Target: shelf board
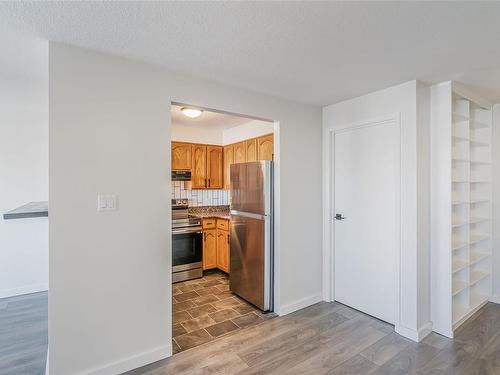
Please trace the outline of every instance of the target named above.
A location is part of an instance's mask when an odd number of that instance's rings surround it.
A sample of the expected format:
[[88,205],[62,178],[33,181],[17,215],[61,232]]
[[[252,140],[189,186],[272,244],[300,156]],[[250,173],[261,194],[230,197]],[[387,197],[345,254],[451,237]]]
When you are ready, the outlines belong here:
[[473,184],[489,184],[490,182],[491,181],[481,180],[471,180],[470,183]]
[[490,220],[489,218],[479,217],[473,217],[469,219],[469,224],[477,224],[483,222],[489,221]]
[[470,236],[469,244],[471,245],[481,241],[486,240],[490,238],[490,236],[485,234],[475,234]]
[[466,289],[469,285],[467,282],[460,280],[453,280],[452,285],[452,295],[454,296]]
[[452,158],[452,161],[455,162],[460,162],[469,163],[472,162],[468,159],[462,158]]
[[477,198],[475,199],[471,199],[469,203],[474,204],[490,202],[490,199],[486,198]]
[[456,201],[452,201],[452,205],[459,205],[471,203],[467,201],[455,200]]
[[453,222],[452,224],[452,228],[456,228],[464,225],[468,225],[469,223],[467,221],[463,221],[461,222]]
[[452,182],[455,183],[468,183],[471,181],[459,179],[453,179]]
[[472,271],[470,275],[470,284],[471,286],[482,280],[490,275],[491,274],[485,271],[475,270],[477,271]]
[[458,142],[468,142],[470,141],[468,137],[461,136],[455,135],[453,135],[452,138],[453,141]]
[[452,261],[452,272],[454,273],[458,272],[463,269],[469,266],[469,263],[463,260],[457,259]]
[[489,146],[489,143],[484,142],[470,139],[469,142],[470,140],[470,145],[475,146],[484,147]]
[[453,251],[458,250],[468,245],[468,243],[466,242],[453,242],[452,247],[452,249]]
[[453,120],[453,122],[456,123],[467,121],[471,120],[470,119],[469,117],[461,114],[455,113],[452,114]]
[[469,119],[470,121],[470,126],[475,129],[487,128],[491,127],[488,124],[478,121],[474,119]]
[[452,222],[452,228],[461,227],[459,226],[468,225],[473,225],[488,221],[491,219],[487,218],[475,217],[477,218],[471,218],[470,220],[462,221],[456,221]]
[[470,160],[471,165],[472,164],[479,165],[490,165],[490,162],[486,161],[472,160]]
[[472,251],[470,254],[470,264],[473,265],[491,256],[489,255],[491,254],[484,252],[476,251]]

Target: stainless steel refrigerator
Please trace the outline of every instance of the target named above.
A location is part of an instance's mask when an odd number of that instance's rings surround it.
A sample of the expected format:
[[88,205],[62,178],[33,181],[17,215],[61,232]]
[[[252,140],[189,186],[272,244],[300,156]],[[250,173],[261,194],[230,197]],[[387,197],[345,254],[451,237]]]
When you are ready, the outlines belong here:
[[258,161],[230,165],[231,196],[231,222],[230,273],[229,278],[231,291],[264,311],[273,311],[273,305],[273,165],[273,161]]

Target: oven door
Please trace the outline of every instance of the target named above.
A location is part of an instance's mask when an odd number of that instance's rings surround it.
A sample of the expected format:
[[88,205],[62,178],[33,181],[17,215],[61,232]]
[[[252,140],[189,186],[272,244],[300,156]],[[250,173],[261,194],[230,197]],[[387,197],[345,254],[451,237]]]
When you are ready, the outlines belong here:
[[202,265],[202,243],[203,239],[201,226],[197,227],[181,228],[174,229],[172,233],[172,260],[173,272],[178,272],[188,270],[194,268],[200,268]]

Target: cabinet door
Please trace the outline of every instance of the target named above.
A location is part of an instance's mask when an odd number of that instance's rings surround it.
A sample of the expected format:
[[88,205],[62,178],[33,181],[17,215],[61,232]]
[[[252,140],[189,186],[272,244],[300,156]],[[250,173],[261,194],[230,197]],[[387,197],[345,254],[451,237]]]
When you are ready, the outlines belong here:
[[266,136],[260,137],[257,140],[258,156],[258,160],[273,160],[274,153],[274,149],[273,134],[271,134]]
[[188,143],[172,142],[171,145],[171,156],[172,170],[191,170],[192,166],[192,145]]
[[217,266],[217,229],[211,229],[209,230],[204,230],[203,235],[203,268],[204,270],[218,267]]
[[254,138],[246,141],[246,161],[249,162],[258,160],[257,157],[257,139]]
[[225,230],[217,230],[217,267],[227,273],[229,273],[229,232]]
[[220,146],[207,146],[207,184],[207,188],[216,189],[223,189],[223,148]]
[[234,160],[234,149],[233,145],[228,145],[230,146],[225,146],[223,150],[224,176],[224,189],[230,189],[230,165],[233,164]]
[[203,145],[196,145],[196,144],[192,146],[192,188],[195,189],[205,188],[207,186],[206,165],[206,152],[207,148]]
[[242,163],[246,162],[246,142],[244,141],[234,144],[234,163]]

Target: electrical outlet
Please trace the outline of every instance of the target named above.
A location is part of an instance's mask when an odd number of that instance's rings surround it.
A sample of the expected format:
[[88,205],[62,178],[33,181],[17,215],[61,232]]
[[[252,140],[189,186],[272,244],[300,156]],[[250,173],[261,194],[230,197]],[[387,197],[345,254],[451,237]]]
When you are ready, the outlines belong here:
[[106,211],[113,211],[117,210],[117,196],[114,194],[98,194],[97,205],[97,209],[99,212]]

